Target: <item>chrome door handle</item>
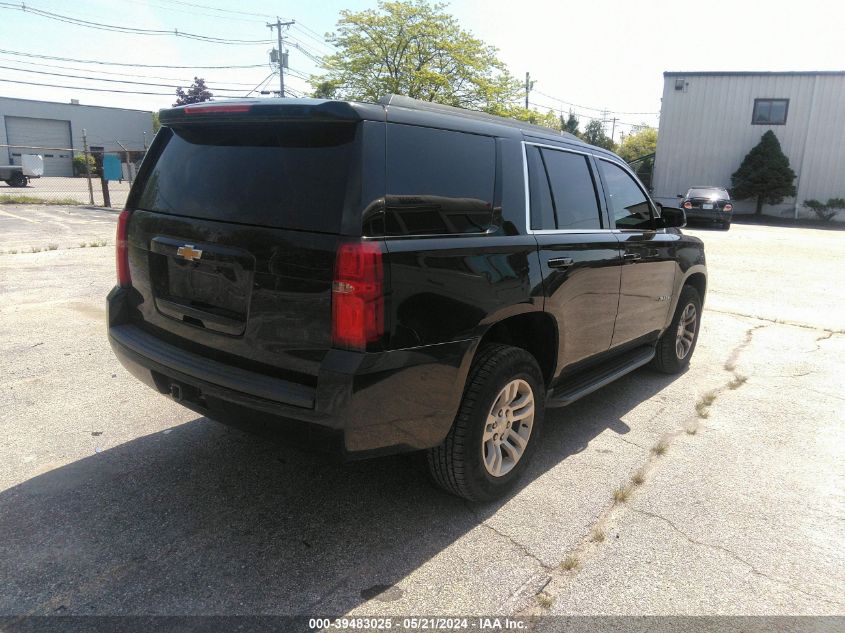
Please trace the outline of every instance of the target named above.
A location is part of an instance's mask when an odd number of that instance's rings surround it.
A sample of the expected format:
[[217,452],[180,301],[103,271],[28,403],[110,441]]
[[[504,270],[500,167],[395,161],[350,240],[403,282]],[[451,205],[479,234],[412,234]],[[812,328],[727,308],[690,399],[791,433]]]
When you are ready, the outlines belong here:
[[641,255],[637,253],[626,253],[622,255],[625,262],[633,262],[638,261],[642,259]]
[[558,257],[556,258],[550,258],[547,262],[548,266],[552,268],[566,268],[573,265],[574,261],[572,257]]

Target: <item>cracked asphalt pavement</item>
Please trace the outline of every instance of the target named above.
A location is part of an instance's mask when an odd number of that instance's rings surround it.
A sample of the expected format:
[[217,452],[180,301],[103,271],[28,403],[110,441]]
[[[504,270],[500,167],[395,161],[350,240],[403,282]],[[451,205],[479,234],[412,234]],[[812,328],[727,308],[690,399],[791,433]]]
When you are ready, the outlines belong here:
[[[414,455],[341,464],[230,430],[176,405],[132,379],[113,358],[104,335],[104,298],[113,283],[114,212],[74,207],[3,206],[0,210],[0,401],[0,614],[359,614],[412,615],[461,614],[776,615],[843,614],[845,590],[845,394],[845,232],[736,225],[728,232],[688,229],[706,241],[710,283],[700,339],[689,371],[673,379],[642,369],[565,409],[549,411],[545,439],[520,490],[494,504],[469,504],[433,489]],[[623,490],[626,501],[614,503],[615,490]]]

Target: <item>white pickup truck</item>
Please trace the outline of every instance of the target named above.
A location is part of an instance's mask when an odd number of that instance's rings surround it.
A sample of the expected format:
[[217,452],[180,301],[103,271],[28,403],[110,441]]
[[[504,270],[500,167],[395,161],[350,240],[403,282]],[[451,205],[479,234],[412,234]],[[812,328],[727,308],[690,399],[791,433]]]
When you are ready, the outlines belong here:
[[28,183],[29,179],[42,177],[44,170],[44,164],[42,155],[26,154],[21,156],[21,165],[0,165],[0,180],[5,181],[8,186],[15,187],[25,187]]

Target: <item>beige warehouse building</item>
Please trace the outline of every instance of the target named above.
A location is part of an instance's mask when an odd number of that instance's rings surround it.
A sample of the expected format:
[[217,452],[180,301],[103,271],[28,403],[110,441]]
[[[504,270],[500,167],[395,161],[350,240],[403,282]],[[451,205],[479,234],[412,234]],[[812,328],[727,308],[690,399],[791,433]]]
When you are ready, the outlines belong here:
[[[676,205],[676,195],[685,193],[690,186],[718,186],[731,189],[731,176],[750,149],[756,145],[765,131],[773,130],[796,175],[797,196],[778,205],[764,207],[764,213],[792,217],[809,213],[801,205],[807,199],[827,200],[832,197],[845,197],[845,71],[827,72],[664,72],[664,87],[652,185],[654,200],[665,205]],[[737,203],[737,212],[754,212],[754,201]]]

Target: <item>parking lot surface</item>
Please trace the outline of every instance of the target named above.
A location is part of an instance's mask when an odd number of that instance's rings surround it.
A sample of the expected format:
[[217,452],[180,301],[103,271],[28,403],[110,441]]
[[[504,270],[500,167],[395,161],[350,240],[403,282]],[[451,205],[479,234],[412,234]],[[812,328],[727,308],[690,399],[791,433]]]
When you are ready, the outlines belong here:
[[845,333],[845,232],[734,225],[729,232],[688,229],[705,240],[710,278],[700,340],[689,370],[677,378],[640,370],[566,408],[548,411],[545,439],[522,487],[500,503],[469,504],[432,488],[414,455],[343,464],[233,431],[180,407],[128,376],[112,355],[105,337],[105,296],[113,284],[114,212],[73,207],[7,206],[0,208],[0,421],[0,614],[425,614],[841,614],[845,608]]
[[[90,203],[87,177],[74,178],[66,177],[42,177],[31,179],[26,187],[11,187],[0,181],[0,199],[6,196],[26,196],[35,197],[39,199],[73,201],[81,205]],[[131,184],[127,181],[109,181],[108,186],[112,208],[120,209],[125,204]],[[91,181],[94,204],[103,205],[103,191],[99,177],[94,176]]]

